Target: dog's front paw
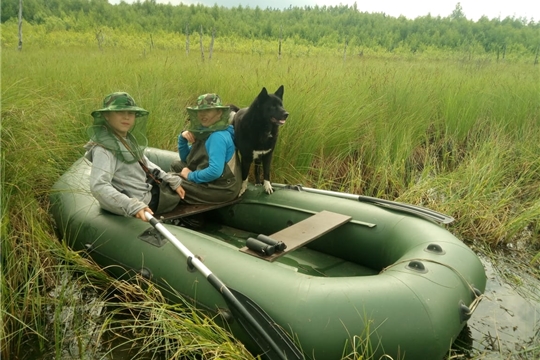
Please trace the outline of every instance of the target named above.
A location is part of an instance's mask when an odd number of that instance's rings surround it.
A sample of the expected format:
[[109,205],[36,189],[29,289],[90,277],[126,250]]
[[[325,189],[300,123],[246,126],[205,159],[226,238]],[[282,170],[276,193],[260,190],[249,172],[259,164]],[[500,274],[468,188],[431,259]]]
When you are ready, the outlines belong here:
[[248,182],[247,180],[246,180],[242,182],[242,186],[238,196],[239,197],[245,192],[247,188]]
[[264,180],[264,184],[263,185],[266,192],[266,193],[271,194],[273,193],[273,189],[271,185],[270,181],[266,180]]

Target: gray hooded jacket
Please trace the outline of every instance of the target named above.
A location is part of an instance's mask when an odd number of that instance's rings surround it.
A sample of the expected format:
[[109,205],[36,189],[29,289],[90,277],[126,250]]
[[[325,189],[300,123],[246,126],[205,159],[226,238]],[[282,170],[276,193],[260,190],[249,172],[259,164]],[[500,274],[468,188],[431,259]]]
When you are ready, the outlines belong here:
[[[88,142],[85,146],[86,151],[85,158],[92,162],[92,167],[90,177],[90,188],[93,195],[98,201],[102,208],[116,214],[126,216],[134,216],[141,210],[148,206],[152,196],[151,193],[152,186],[146,182],[146,173],[138,162],[128,164],[117,159],[114,153],[92,142]],[[181,185],[182,181],[180,177],[173,174],[166,173],[153,163],[144,155],[142,160],[149,170],[159,169],[161,179],[169,184],[170,188],[175,190]]]

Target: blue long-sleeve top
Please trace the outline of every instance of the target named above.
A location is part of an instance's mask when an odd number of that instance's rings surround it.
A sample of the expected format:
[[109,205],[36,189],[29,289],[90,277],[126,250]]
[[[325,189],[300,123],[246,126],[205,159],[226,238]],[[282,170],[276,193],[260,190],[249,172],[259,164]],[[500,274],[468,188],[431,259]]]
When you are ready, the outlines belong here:
[[[235,152],[234,137],[234,129],[232,125],[230,125],[224,130],[216,131],[211,134],[206,141],[205,146],[209,159],[209,165],[207,168],[190,172],[187,179],[195,183],[206,183],[217,179],[223,174],[226,164],[230,161]],[[192,148],[181,134],[178,137],[178,149],[180,157],[185,162]]]

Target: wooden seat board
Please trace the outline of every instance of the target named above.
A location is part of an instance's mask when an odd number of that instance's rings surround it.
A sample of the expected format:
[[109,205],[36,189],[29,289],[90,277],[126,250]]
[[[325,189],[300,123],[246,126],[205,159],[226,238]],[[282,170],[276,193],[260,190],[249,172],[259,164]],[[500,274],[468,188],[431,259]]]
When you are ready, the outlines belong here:
[[283,252],[276,252],[270,256],[265,256],[245,247],[240,250],[251,255],[270,261],[274,261],[275,259],[308,243],[324,235],[347,222],[351,220],[351,216],[341,214],[328,211],[322,211],[318,213],[271,235],[269,237],[277,241],[281,241],[288,246]]
[[161,220],[172,220],[188,216],[193,215],[223,207],[234,204],[240,201],[242,199],[238,198],[231,201],[223,203],[215,204],[190,204],[180,203],[176,208],[171,211],[167,213],[162,214],[157,217]]

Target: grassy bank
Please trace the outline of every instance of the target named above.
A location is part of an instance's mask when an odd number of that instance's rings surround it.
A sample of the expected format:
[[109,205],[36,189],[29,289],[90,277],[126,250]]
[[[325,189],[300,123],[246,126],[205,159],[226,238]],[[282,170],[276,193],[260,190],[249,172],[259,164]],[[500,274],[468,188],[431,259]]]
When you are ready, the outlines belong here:
[[[540,193],[540,112],[538,70],[534,65],[479,62],[391,59],[359,57],[342,62],[342,57],[301,58],[215,53],[212,61],[201,62],[200,55],[171,50],[136,51],[112,48],[103,51],[87,48],[58,47],[54,49],[2,50],[2,264],[2,355],[20,354],[30,336],[48,351],[71,335],[47,322],[43,309],[53,306],[58,317],[66,307],[84,305],[84,296],[74,305],[68,296],[51,296],[51,290],[62,284],[66,276],[122,314],[145,314],[145,316],[127,316],[130,322],[124,329],[135,328],[131,333],[147,349],[166,349],[179,357],[205,353],[206,358],[250,358],[242,348],[228,341],[220,330],[210,326],[196,326],[200,334],[188,343],[189,321],[177,322],[183,312],[157,305],[161,300],[159,292],[111,280],[93,264],[57,241],[48,213],[48,192],[53,183],[82,153],[87,137],[85,129],[91,122],[90,112],[100,107],[104,94],[124,89],[150,112],[148,135],[150,145],[175,151],[176,137],[185,124],[184,108],[203,92],[218,92],[225,102],[247,107],[263,86],[273,93],[281,84],[285,85],[285,105],[291,115],[281,131],[274,162],[273,181],[382,197],[429,207],[456,217],[449,229],[465,241],[485,243],[493,247],[519,243],[538,248],[540,244]],[[107,320],[98,333],[116,332],[120,324]],[[185,309],[185,319],[193,319],[193,309]],[[80,330],[86,326],[82,318],[74,318]],[[151,343],[165,336],[171,342]],[[55,356],[59,358],[61,349],[57,346]],[[118,296],[125,302],[113,302]]]

